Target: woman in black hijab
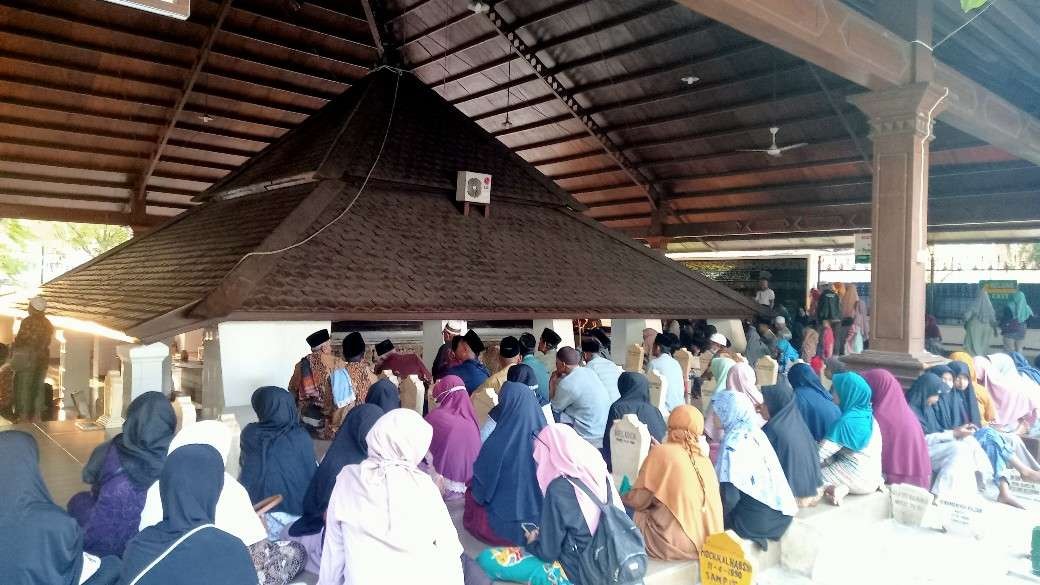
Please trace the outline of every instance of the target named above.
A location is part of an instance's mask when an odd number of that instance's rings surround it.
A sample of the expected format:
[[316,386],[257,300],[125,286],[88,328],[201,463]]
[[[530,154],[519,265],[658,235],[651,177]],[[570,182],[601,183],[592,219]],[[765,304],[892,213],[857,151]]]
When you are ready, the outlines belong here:
[[611,465],[611,451],[610,442],[611,432],[614,422],[627,414],[634,414],[646,425],[651,436],[659,442],[663,442],[667,432],[667,428],[662,413],[650,403],[649,384],[648,379],[643,374],[634,372],[623,372],[618,379],[619,399],[613,403],[609,409],[603,437],[603,444],[602,453],[609,469]]
[[157,480],[175,431],[176,419],[171,404],[165,396],[158,392],[146,392],[133,400],[129,406],[121,434],[95,448],[82,473],[83,482],[91,485],[90,491],[76,494],[68,503],[68,511],[84,529],[84,547],[87,552],[101,556],[121,556],[128,540],[137,533],[148,488]]
[[398,387],[388,379],[384,378],[379,380],[369,388],[365,403],[373,404],[381,408],[385,412],[401,407],[400,394]]
[[371,404],[361,404],[352,409],[346,416],[344,423],[336,435],[311,481],[303,501],[303,516],[289,527],[288,535],[302,544],[307,550],[307,570],[315,574],[319,572],[326,509],[339,472],[347,465],[357,464],[367,458],[367,448],[366,437],[370,429],[384,413],[378,406]]
[[298,517],[303,513],[303,501],[310,482],[316,471],[315,453],[312,440],[299,421],[299,416],[293,396],[286,390],[278,387],[269,386],[258,388],[253,394],[251,402],[259,422],[247,424],[241,435],[241,463],[240,482],[246,489],[253,503],[275,495],[282,495],[284,499],[275,511]]
[[794,397],[794,391],[785,376],[780,376],[777,385],[763,387],[763,405],[766,411],[762,413],[768,420],[762,429],[773,446],[794,495],[800,507],[808,507],[814,505],[819,499],[823,482],[818,454],[818,446],[801,415]]
[[206,445],[185,445],[170,454],[162,471],[160,494],[163,510],[163,521],[142,531],[128,543],[124,557],[124,569],[121,585],[195,585],[204,584],[237,585],[257,585],[257,575],[245,545],[237,538],[213,526],[217,504],[224,480],[224,465],[221,456],[213,447]]
[[84,554],[82,533],[78,523],[53,502],[41,476],[38,464],[38,447],[35,439],[29,434],[19,431],[0,432],[0,469],[5,470],[0,489],[0,583],[24,585],[77,585],[88,576],[83,585],[114,585],[119,579],[121,563],[117,557],[99,558]]

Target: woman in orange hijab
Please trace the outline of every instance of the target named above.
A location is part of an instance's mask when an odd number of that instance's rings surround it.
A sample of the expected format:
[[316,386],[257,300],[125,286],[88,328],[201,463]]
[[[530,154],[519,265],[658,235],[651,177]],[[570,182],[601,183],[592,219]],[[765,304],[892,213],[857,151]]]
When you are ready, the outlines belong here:
[[681,405],[669,415],[666,443],[652,446],[641,468],[634,488],[623,497],[624,504],[635,510],[634,521],[644,536],[647,553],[654,558],[666,560],[684,560],[697,558],[707,536],[724,530],[723,515],[718,479],[711,461],[701,449],[700,438],[703,434],[704,420],[700,411],[690,405]]

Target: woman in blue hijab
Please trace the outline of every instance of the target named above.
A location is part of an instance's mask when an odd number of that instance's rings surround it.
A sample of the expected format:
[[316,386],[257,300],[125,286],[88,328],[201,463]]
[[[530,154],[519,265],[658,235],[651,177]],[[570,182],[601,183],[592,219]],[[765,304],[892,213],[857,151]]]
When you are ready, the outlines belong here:
[[529,386],[516,382],[505,382],[500,393],[497,426],[483,445],[474,464],[473,475],[465,500],[464,527],[478,538],[492,545],[511,546],[523,546],[526,542],[522,524],[536,524],[541,520],[542,492],[537,481],[533,443],[537,434],[546,424],[545,416]]
[[830,394],[823,386],[819,378],[808,364],[799,363],[792,366],[788,374],[788,380],[793,388],[798,409],[815,440],[820,442],[841,415],[841,409],[834,403]]
[[369,388],[366,398],[365,403],[377,406],[385,412],[401,407],[400,394],[399,388],[392,382],[386,378],[382,378]]
[[845,372],[833,375],[834,389],[840,404],[841,416],[831,427],[819,445],[819,456],[825,487],[824,493],[832,504],[840,505],[844,497],[850,493],[860,495],[873,493],[884,483],[882,471],[882,440],[880,430],[873,415],[872,390],[864,378],[857,373]]
[[[303,502],[310,482],[317,468],[313,443],[304,427],[300,424],[298,411],[293,396],[286,390],[278,387],[269,386],[258,388],[254,393],[251,401],[259,422],[248,424],[241,434],[241,465],[240,482],[247,490],[253,503],[275,495],[283,495],[283,501],[268,518],[270,524],[272,520],[284,525],[293,522],[303,513]],[[280,536],[282,526],[269,526],[269,531]]]
[[163,521],[142,531],[128,543],[124,557],[122,585],[197,585],[202,583],[228,585],[257,585],[257,574],[243,541],[213,526],[217,504],[224,480],[224,463],[217,450],[207,445],[185,445],[170,454],[162,470],[160,485],[160,494],[163,510]]

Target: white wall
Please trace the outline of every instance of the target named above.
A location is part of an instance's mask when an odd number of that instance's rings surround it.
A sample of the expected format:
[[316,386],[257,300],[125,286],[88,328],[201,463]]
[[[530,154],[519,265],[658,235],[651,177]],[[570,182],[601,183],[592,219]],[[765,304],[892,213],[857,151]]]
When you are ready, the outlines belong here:
[[224,322],[219,324],[220,355],[225,407],[249,405],[251,396],[256,388],[268,385],[286,387],[292,374],[295,363],[310,351],[305,339],[310,334],[322,328],[332,329],[329,321],[281,322]]

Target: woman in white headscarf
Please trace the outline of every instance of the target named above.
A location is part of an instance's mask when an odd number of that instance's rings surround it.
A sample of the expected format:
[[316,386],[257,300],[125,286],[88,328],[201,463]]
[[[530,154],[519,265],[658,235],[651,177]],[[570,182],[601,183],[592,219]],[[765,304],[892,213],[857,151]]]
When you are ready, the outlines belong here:
[[995,311],[986,289],[980,285],[975,299],[963,316],[965,332],[964,347],[966,352],[972,356],[987,355],[999,330]]
[[[254,566],[259,574],[265,574],[261,585],[283,585],[302,571],[306,556],[303,546],[294,542],[269,543],[267,530],[254,510],[248,492],[238,481],[225,471],[223,484],[216,507],[215,526],[223,531],[239,538],[249,550]],[[186,426],[175,435],[168,448],[169,454],[185,445],[200,444],[212,446],[220,454],[226,467],[232,440],[231,431],[221,421],[202,421]],[[141,517],[140,530],[155,525],[163,520],[164,513],[160,496],[160,488],[158,480],[149,488]],[[283,576],[284,572],[292,573]]]
[[382,416],[367,434],[368,458],[358,464],[344,466],[338,477],[327,509],[325,542],[322,557],[319,585],[347,585],[381,583],[424,583],[432,585],[463,585],[462,546],[439,490],[429,475],[419,470],[418,465],[429,450],[433,433],[432,427],[413,411],[406,409],[395,409]]

